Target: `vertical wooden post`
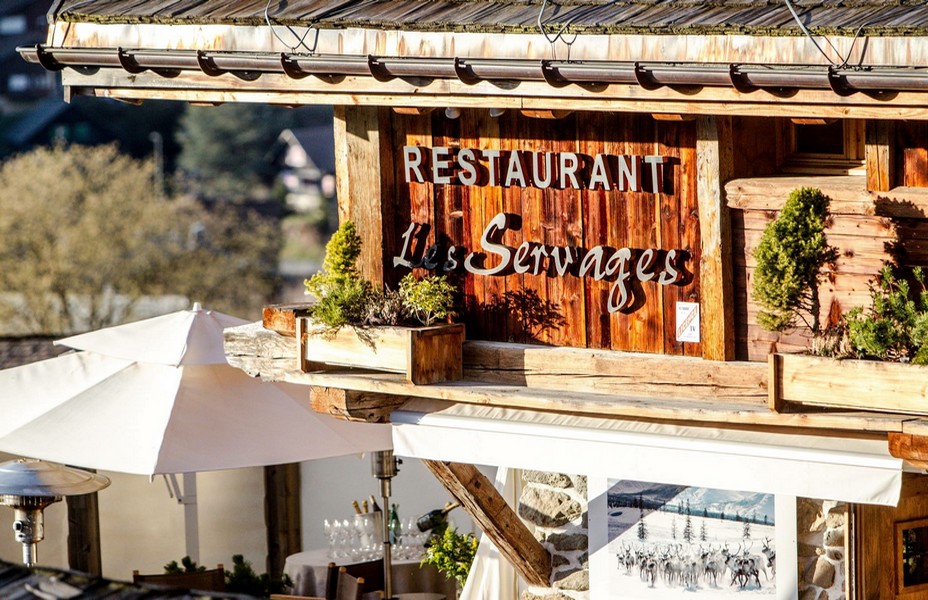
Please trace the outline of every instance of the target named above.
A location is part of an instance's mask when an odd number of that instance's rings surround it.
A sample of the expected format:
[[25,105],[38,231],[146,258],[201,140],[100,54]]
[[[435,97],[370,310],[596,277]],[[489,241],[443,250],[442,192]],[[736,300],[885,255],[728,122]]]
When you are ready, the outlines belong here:
[[893,142],[895,135],[895,128],[894,123],[880,120],[868,120],[866,124],[866,142],[865,155],[867,182],[867,191],[887,191],[895,187],[894,173],[895,167],[894,161]]
[[376,284],[384,281],[384,266],[391,257],[387,256],[388,249],[393,247],[392,239],[395,234],[390,201],[393,185],[393,155],[389,109],[365,106],[336,106],[335,111],[334,131],[335,136],[337,190],[340,223],[350,219],[356,224],[363,243],[361,261],[362,276]]
[[267,559],[267,572],[272,579],[279,579],[282,575],[286,557],[302,550],[300,475],[300,465],[296,463],[264,467],[265,509],[268,554]]
[[703,358],[714,360],[732,360],[735,356],[731,236],[731,225],[723,186],[733,175],[732,123],[730,117],[709,116],[697,118],[697,189],[702,257],[700,264],[700,290],[701,336]]
[[68,564],[71,569],[98,576],[102,576],[102,564],[99,519],[98,496],[95,492],[89,494],[70,496],[66,497],[68,520]]

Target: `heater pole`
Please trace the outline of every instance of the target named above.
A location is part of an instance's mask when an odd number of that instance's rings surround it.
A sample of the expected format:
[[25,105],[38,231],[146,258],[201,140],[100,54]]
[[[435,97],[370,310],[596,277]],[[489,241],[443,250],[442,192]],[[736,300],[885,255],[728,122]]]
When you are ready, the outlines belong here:
[[389,600],[393,598],[392,593],[392,544],[390,539],[389,522],[389,499],[391,495],[391,479],[385,478],[380,480],[381,484],[381,493],[383,500],[384,511],[382,520],[384,567],[384,573],[385,597]]
[[389,501],[392,489],[391,481],[399,472],[398,465],[401,461],[394,457],[392,450],[372,452],[372,474],[381,481],[381,495],[383,499],[382,526],[383,540],[385,596],[387,600],[392,600],[392,548],[389,529],[389,522],[390,506]]

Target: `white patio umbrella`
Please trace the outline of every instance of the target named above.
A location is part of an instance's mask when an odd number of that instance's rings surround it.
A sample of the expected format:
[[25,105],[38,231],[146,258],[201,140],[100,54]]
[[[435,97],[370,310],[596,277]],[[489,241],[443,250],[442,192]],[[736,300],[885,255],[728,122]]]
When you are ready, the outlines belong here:
[[[223,329],[247,322],[194,305],[193,309],[66,338],[55,342],[81,351],[0,372],[0,451],[89,468],[145,475],[172,474],[288,463],[392,448],[389,426],[345,422],[314,412],[309,405],[308,390],[303,386],[262,382],[227,364],[223,348]],[[192,477],[186,477],[185,486],[196,483]]]

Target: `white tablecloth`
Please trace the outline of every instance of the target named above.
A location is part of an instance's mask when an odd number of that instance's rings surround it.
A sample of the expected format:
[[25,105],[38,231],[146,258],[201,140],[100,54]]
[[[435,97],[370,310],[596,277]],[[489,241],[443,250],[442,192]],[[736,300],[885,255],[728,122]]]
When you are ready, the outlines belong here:
[[[450,599],[455,599],[455,580],[447,578],[431,565],[419,566],[419,560],[394,560],[392,566],[392,585],[394,594],[421,592],[439,593]],[[329,562],[344,564],[330,558],[326,549],[315,549],[291,555],[285,558],[284,572],[294,584],[294,594],[324,597],[327,566]]]

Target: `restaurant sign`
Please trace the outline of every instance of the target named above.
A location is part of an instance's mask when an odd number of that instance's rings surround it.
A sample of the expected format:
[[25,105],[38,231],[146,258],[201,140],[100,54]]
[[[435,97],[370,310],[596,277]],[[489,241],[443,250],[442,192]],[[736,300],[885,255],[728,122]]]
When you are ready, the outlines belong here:
[[515,274],[545,275],[549,277],[574,277],[613,282],[607,298],[608,312],[630,312],[633,307],[642,305],[636,295],[643,292],[637,283],[653,281],[661,285],[683,285],[693,277],[686,269],[686,263],[690,257],[687,251],[679,249],[664,250],[652,248],[640,249],[623,247],[617,249],[602,245],[586,249],[574,246],[554,246],[532,241],[524,241],[516,247],[505,244],[503,238],[507,231],[518,231],[522,224],[518,215],[498,213],[487,224],[479,241],[480,248],[472,250],[461,246],[450,245],[445,248],[435,244],[423,249],[423,242],[428,232],[428,225],[412,222],[402,235],[402,248],[399,256],[393,258],[393,267],[422,268],[433,271],[450,272],[463,270],[474,275],[502,277]]
[[533,187],[543,189],[581,189],[660,193],[664,192],[662,167],[670,161],[668,157],[657,155],[615,155],[599,153],[594,156],[573,152],[536,152],[512,150],[409,146],[403,146],[403,170],[405,183],[459,184],[469,186]]

